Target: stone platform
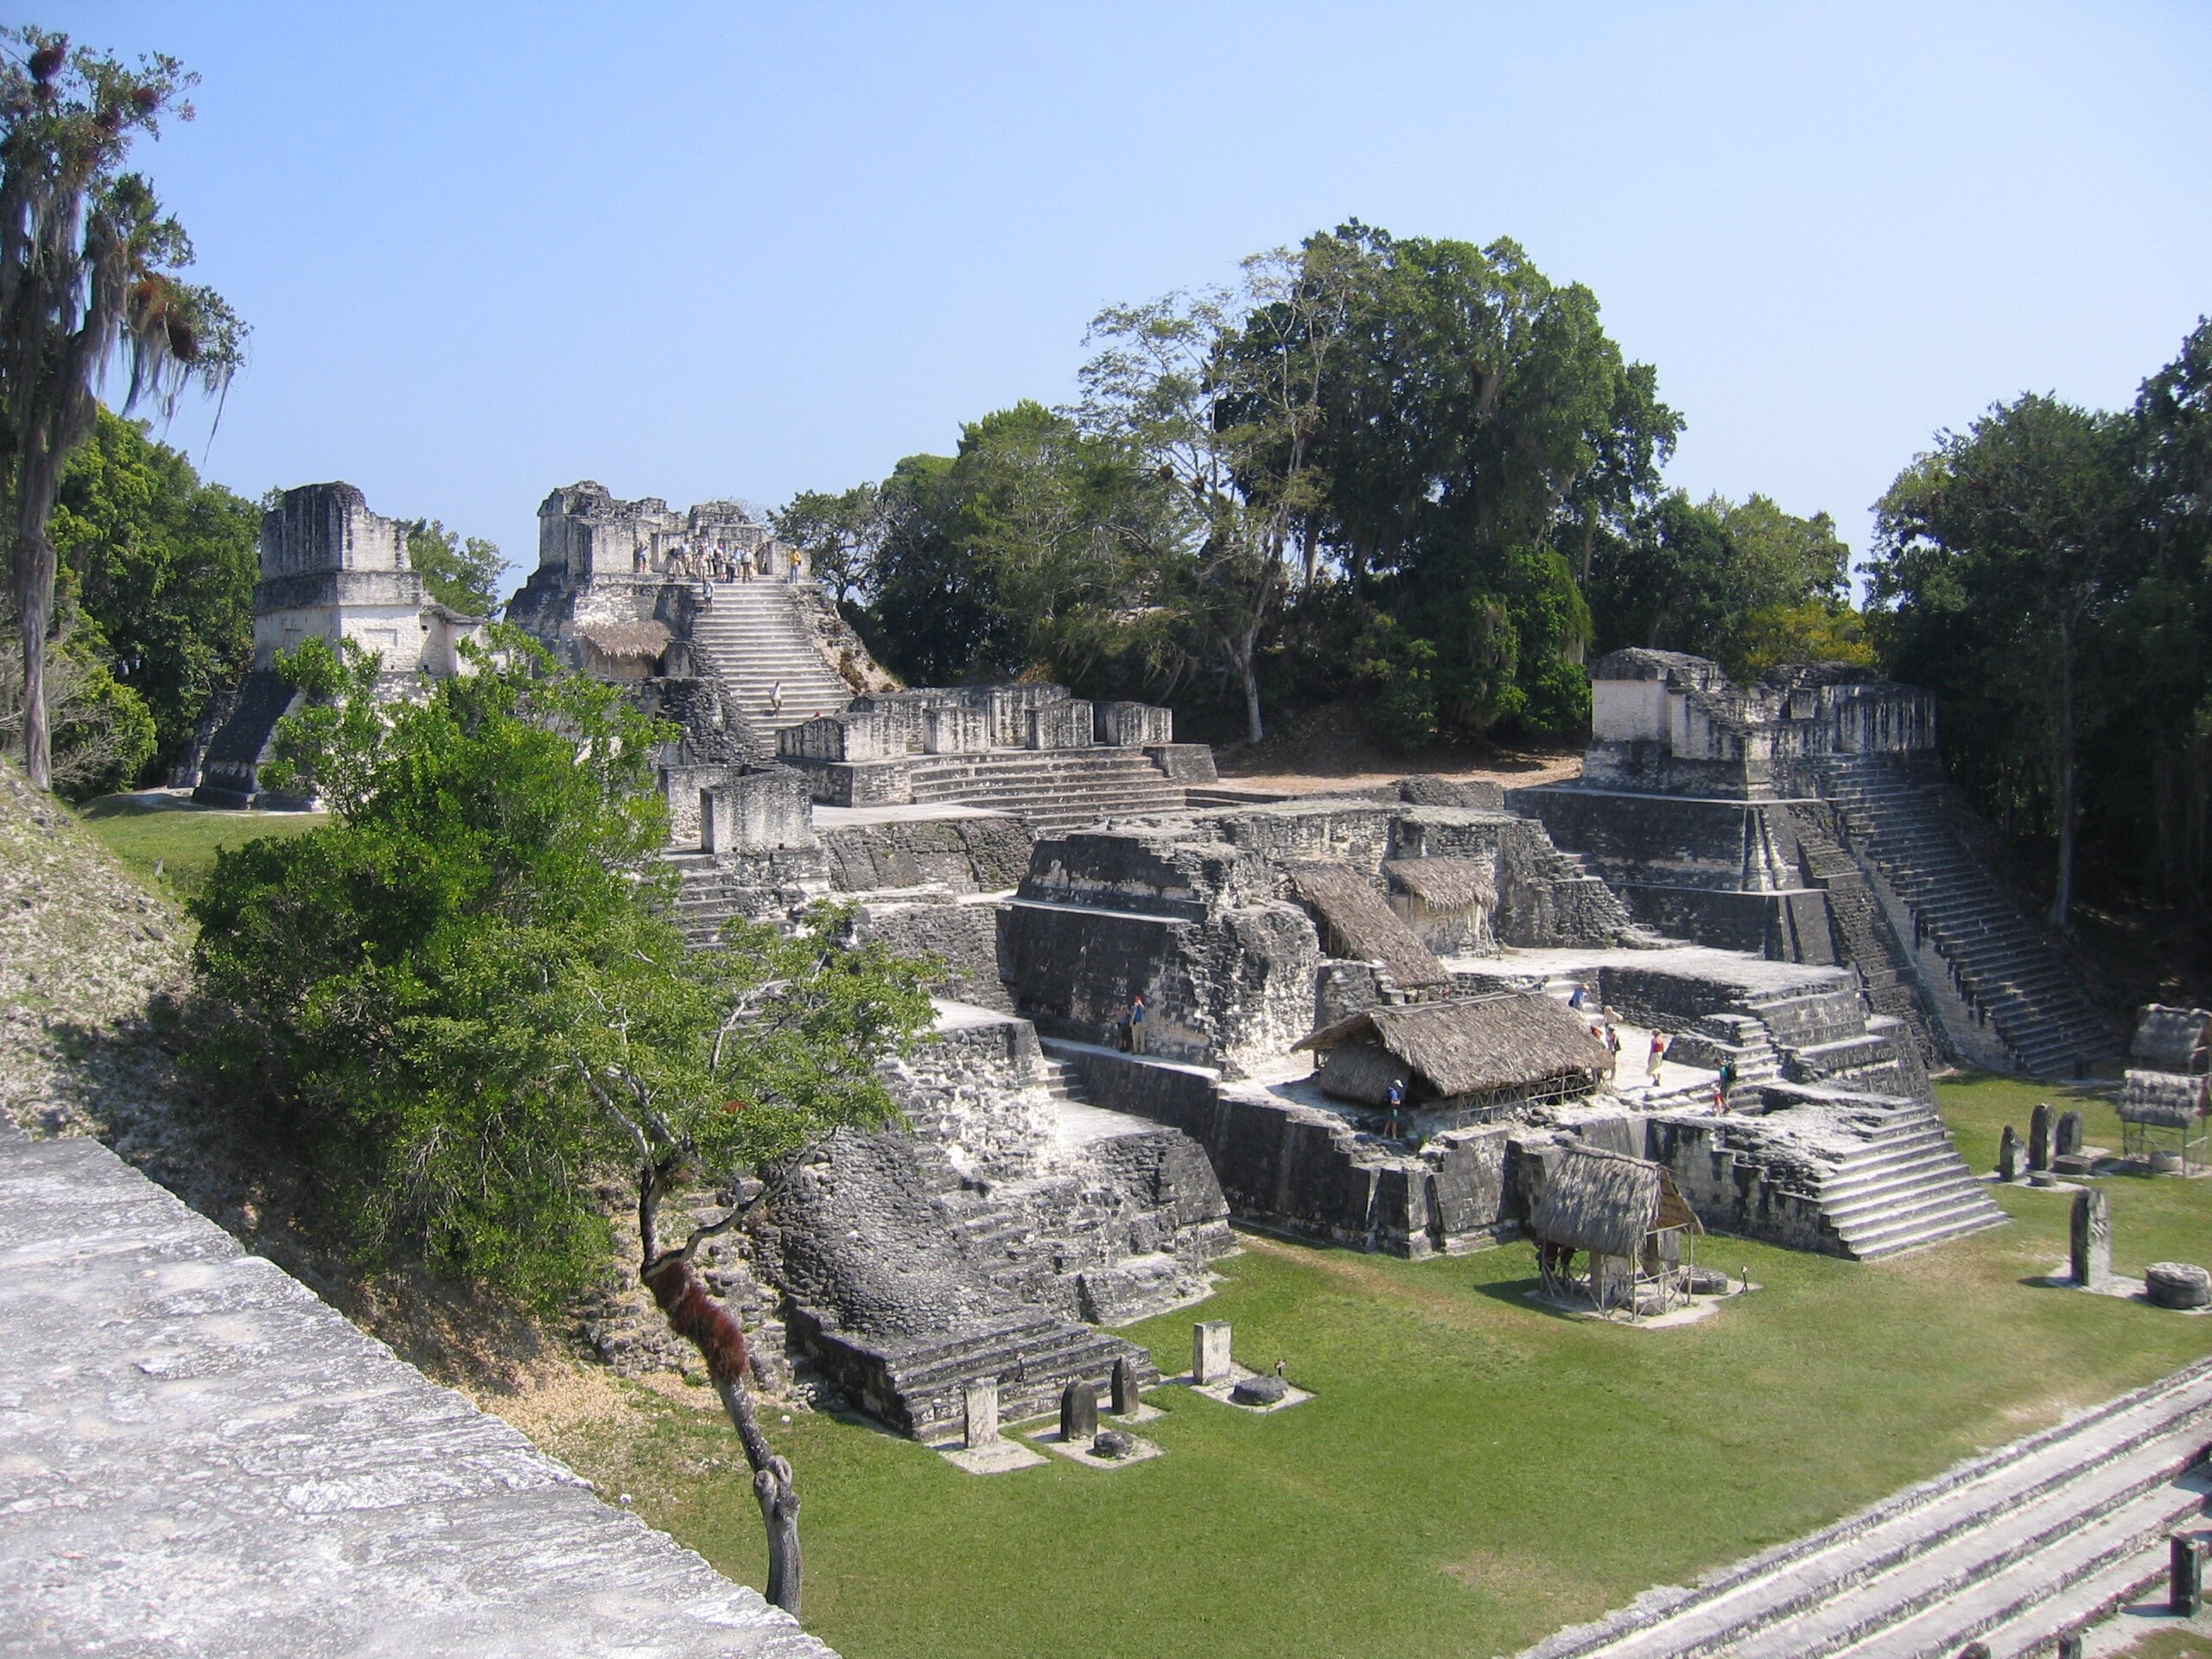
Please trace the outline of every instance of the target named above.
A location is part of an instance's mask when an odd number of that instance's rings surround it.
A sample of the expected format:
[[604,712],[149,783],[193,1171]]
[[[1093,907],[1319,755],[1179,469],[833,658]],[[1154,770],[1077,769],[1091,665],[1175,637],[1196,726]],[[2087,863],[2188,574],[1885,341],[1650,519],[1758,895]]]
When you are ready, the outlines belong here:
[[582,1479],[452,1391],[435,1386],[280,1271],[89,1140],[29,1142],[0,1127],[0,1649],[30,1656],[99,1651],[193,1656],[653,1656],[657,1659],[830,1656],[785,1615],[628,1513],[601,1503]]

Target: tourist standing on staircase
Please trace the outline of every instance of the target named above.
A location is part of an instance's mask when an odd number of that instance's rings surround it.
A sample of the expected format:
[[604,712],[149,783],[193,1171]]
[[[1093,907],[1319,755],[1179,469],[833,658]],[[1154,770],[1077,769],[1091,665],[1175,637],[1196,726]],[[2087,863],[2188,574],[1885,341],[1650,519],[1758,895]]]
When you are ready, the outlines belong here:
[[1649,1084],[1656,1088],[1660,1084],[1665,1056],[1669,1044],[1663,1031],[1653,1029],[1648,1058],[1648,1073]]
[[772,715],[779,715],[783,709],[785,694],[782,682],[779,680],[772,684],[769,696],[769,709]]

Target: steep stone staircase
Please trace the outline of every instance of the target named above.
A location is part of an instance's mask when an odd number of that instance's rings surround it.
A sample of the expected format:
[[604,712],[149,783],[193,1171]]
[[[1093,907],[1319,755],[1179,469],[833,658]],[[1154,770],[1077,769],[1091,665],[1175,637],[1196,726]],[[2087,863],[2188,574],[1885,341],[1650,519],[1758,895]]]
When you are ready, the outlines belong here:
[[1909,1030],[1891,1018],[1869,1018],[1859,988],[1847,983],[1840,987],[1807,988],[1747,997],[1742,1006],[1764,1026],[1781,1059],[1782,1074],[1795,1083],[1822,1084],[1872,1093],[1927,1097],[1927,1073]]
[[2049,1653],[2058,1637],[2110,1613],[2156,1585],[2164,1573],[2168,1533],[2201,1526],[2210,1478],[2202,1459],[2212,1426],[2212,1362],[2201,1362],[2059,1426],[1971,1460],[1822,1530],[1716,1573],[1692,1592],[1654,1592],[1599,1623],[1562,1631],[1522,1656],[1527,1659],[1946,1659],[1978,1637],[1998,1659]]
[[1924,935],[1949,965],[1955,988],[1977,1017],[1984,1015],[2022,1071],[2041,1077],[2075,1075],[2118,1051],[2113,1031],[2043,931],[2029,919],[2012,893],[1964,842],[1935,789],[1918,784],[1877,757],[1829,757],[1807,763],[1822,798],[1832,803],[1846,843],[1855,858],[1872,865],[1909,912],[1916,933]]
[[1924,1109],[1899,1109],[1867,1135],[1863,1149],[1848,1154],[1830,1168],[1818,1186],[1821,1212],[1850,1257],[1862,1261],[1876,1260],[2003,1224],[2009,1219],[1962,1159],[1939,1117]]
[[1844,958],[1858,970],[1867,1001],[1878,1014],[1903,1021],[1910,1031],[1925,1064],[1946,1057],[1939,1026],[1916,983],[1908,957],[1891,931],[1871,884],[1850,853],[1812,813],[1798,810],[1799,866],[1807,881],[1826,892],[1830,916]]
[[1782,1056],[1773,1045],[1766,1025],[1756,1017],[1732,1012],[1700,1016],[1689,1032],[1675,1039],[1675,1051],[1684,1062],[1717,1069],[1723,1059],[1732,1059],[1736,1065],[1735,1084],[1739,1087],[1781,1079],[1783,1074]]
[[980,753],[918,757],[908,763],[913,799],[917,804],[958,804],[1008,812],[1039,831],[1063,830],[1119,817],[1164,816],[1185,810],[1185,787],[1168,779],[1141,749],[1101,747],[1065,750],[991,751]]
[[[790,583],[764,581],[712,583],[712,603],[696,617],[693,626],[693,649],[727,683],[734,685],[742,711],[769,734],[845,708],[854,694],[820,655]],[[772,692],[779,683],[783,693],[781,710],[772,709]]]
[[793,849],[731,863],[703,852],[671,852],[661,856],[678,874],[679,885],[671,916],[695,950],[718,943],[723,925],[734,918],[785,913],[828,893],[830,887],[826,857],[817,849]]

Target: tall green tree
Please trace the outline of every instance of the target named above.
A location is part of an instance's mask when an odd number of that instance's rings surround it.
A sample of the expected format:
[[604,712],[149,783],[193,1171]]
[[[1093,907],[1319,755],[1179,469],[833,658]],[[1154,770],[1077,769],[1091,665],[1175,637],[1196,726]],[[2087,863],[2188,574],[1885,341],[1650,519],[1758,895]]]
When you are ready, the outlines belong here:
[[1631,645],[1682,651],[1718,659],[1735,677],[1746,678],[1778,662],[1822,660],[1839,652],[1844,659],[1870,664],[1873,655],[1848,598],[1849,550],[1826,512],[1801,518],[1756,493],[1740,504],[1717,495],[1700,504],[1676,490],[1653,501],[1625,532],[1600,539],[1584,582],[1600,653]]
[[2139,578],[2124,617],[2121,658],[2140,675],[2136,722],[2101,759],[2126,755],[2150,787],[2100,789],[2093,798],[2108,811],[2133,808],[2148,820],[2139,834],[2152,872],[2151,887],[2167,901],[2212,911],[2212,322],[2200,321],[2174,359],[2145,381],[2129,418],[2145,539]]
[[431,598],[463,614],[482,617],[494,616],[499,608],[499,586],[505,568],[504,557],[495,543],[447,530],[439,520],[417,520],[407,526],[407,550],[410,565],[422,576]]
[[[609,1247],[601,1185],[628,1181],[643,1244],[637,1272],[677,1332],[699,1346],[748,1459],[770,1542],[769,1598],[797,1614],[802,1589],[798,1495],[789,1465],[768,1444],[750,1389],[744,1333],[691,1268],[697,1249],[772,1192],[781,1164],[832,1126],[887,1122],[893,1108],[875,1066],[912,1043],[931,1016],[922,965],[851,942],[842,913],[821,910],[795,931],[740,925],[721,948],[690,952],[669,912],[665,809],[652,785],[654,757],[670,733],[641,716],[620,690],[562,670],[524,635],[501,626],[467,673],[441,681],[419,704],[379,699],[375,658],[312,640],[284,664],[313,701],[279,730],[279,786],[319,789],[333,815],[327,828],[224,852],[194,906],[194,965],[210,1009],[200,1058],[226,1080],[226,1099],[260,1104],[263,1128],[300,1147],[365,1249],[559,1303],[600,1271]],[[662,1232],[662,1209],[671,1195],[699,1185],[733,1196],[718,1219],[677,1240]]]
[[2124,688],[2092,649],[2130,589],[2136,493],[2126,421],[2032,393],[1993,410],[1963,433],[1946,433],[1897,478],[1878,505],[1876,556],[1869,566],[1870,594],[1895,671],[1946,694],[1947,729],[1966,736],[1978,760],[2041,763],[2055,847],[2050,925],[2071,931],[2082,741]]
[[[1656,467],[1671,452],[1681,420],[1657,398],[1654,372],[1626,359],[1600,326],[1596,298],[1585,286],[1552,283],[1516,244],[1397,238],[1352,224],[1332,238],[1357,249],[1355,301],[1324,395],[1325,416],[1313,461],[1325,480],[1319,531],[1354,585],[1387,620],[1377,658],[1386,695],[1398,694],[1400,735],[1482,734],[1503,719],[1554,732],[1573,730],[1587,717],[1587,683],[1580,668],[1592,623],[1575,578],[1603,543],[1621,539],[1656,488]],[[1403,672],[1416,658],[1425,664],[1426,692],[1408,698]]]
[[99,652],[119,681],[143,699],[152,719],[156,767],[174,762],[214,695],[236,683],[251,661],[251,594],[257,575],[258,508],[219,485],[202,484],[184,454],[150,437],[145,425],[101,410],[92,434],[63,474],[49,528],[65,580],[73,588],[85,645]]
[[1315,237],[1300,250],[1276,250],[1246,259],[1236,289],[1166,296],[1141,305],[1109,307],[1092,321],[1090,339],[1102,347],[1083,369],[1083,422],[1092,434],[1129,452],[1141,468],[1168,485],[1180,513],[1154,516],[1160,543],[1154,550],[1202,654],[1219,657],[1242,695],[1249,741],[1265,736],[1259,668],[1264,639],[1289,588],[1287,558],[1294,535],[1309,535],[1327,487],[1316,460],[1331,384],[1362,274],[1360,251],[1332,237]]
[[95,427],[95,381],[118,353],[130,365],[124,409],[149,392],[170,407],[188,384],[220,391],[242,360],[245,329],[213,290],[181,278],[194,255],[182,226],[162,209],[146,178],[124,167],[137,135],[157,135],[163,115],[192,116],[181,95],[193,80],[171,57],[151,54],[132,67],[107,54],[69,48],[66,36],[20,26],[0,35],[22,54],[0,55],[0,458],[9,493],[16,604],[23,662],[22,733],[29,778],[40,789],[51,785],[51,734],[46,703],[46,661],[58,563],[48,525],[65,465]]

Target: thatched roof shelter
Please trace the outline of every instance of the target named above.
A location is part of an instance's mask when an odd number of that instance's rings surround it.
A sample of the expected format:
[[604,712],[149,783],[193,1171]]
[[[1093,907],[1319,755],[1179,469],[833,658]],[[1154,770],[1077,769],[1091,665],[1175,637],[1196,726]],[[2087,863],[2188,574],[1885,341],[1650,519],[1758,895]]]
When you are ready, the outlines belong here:
[[1386,860],[1381,867],[1385,874],[1405,892],[1414,896],[1433,911],[1463,911],[1478,906],[1486,912],[1496,909],[1497,893],[1492,871],[1484,861],[1454,857]]
[[2118,1101],[2118,1113],[2123,1122],[2185,1128],[2194,1125],[2205,1113],[2207,1103],[2207,1080],[2204,1077],[2131,1069],[2125,1072],[2123,1087]]
[[1539,1241],[1568,1249],[1619,1257],[1637,1255],[1649,1235],[1678,1228],[1702,1235],[1702,1225],[1682,1198],[1669,1171],[1663,1165],[1599,1148],[1579,1146],[1566,1149],[1551,1165],[1530,1228]]
[[1393,1077],[1407,1077],[1410,1096],[1486,1102],[1592,1092],[1609,1071],[1612,1057],[1582,1018],[1543,992],[1516,992],[1425,1004],[1369,1008],[1314,1033],[1294,1046],[1322,1055],[1321,1087],[1338,1097],[1381,1105]]
[[593,622],[577,629],[576,635],[601,658],[614,661],[656,659],[665,652],[672,638],[670,629],[660,621]]
[[2212,1010],[2151,1004],[2143,1008],[2130,1047],[2130,1058],[2149,1069],[2171,1073],[2202,1074],[2212,1070]]
[[1388,906],[1372,883],[1345,863],[1309,862],[1290,865],[1287,874],[1294,893],[1317,913],[1324,932],[1324,944],[1332,955],[1359,961],[1379,962],[1397,987],[1415,988],[1449,983],[1452,976],[1429,949]]

